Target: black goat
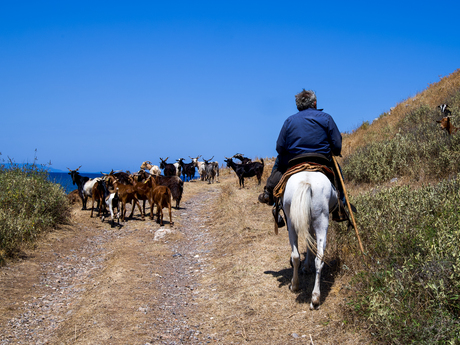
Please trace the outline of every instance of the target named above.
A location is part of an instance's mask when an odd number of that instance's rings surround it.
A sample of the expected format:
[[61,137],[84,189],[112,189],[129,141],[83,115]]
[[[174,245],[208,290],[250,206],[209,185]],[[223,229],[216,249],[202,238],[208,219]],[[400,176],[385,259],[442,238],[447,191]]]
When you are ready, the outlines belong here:
[[194,161],[193,163],[193,158],[189,157],[192,159],[192,162],[190,163],[184,163],[182,158],[181,164],[182,170],[182,176],[184,181],[190,181],[193,179],[196,169]]
[[235,158],[240,160],[242,164],[245,164],[250,163],[253,161],[250,158],[242,156],[244,155],[240,153],[235,154],[232,158]]
[[86,182],[91,179],[89,177],[81,176],[78,171],[81,167],[80,165],[80,167],[74,170],[67,168],[70,172],[67,174],[71,175],[72,181],[73,181],[73,185],[77,185],[78,189],[78,193],[82,201],[82,210],[86,210],[87,197],[84,196],[83,192],[83,188]]
[[161,163],[160,164],[160,169],[163,169],[164,176],[176,176],[176,168],[174,164],[167,163],[167,161],[169,157],[167,157],[164,161],[161,157],[160,159]]
[[239,179],[239,186],[244,188],[244,177],[251,177],[256,176],[258,180],[258,184],[261,185],[261,179],[263,174],[264,166],[264,162],[262,158],[261,162],[254,162],[243,164],[238,164],[233,162],[232,158],[226,158],[225,162],[227,163],[227,167],[231,167],[235,172]]
[[205,164],[205,170],[206,178],[204,179],[208,180],[208,182],[209,184],[214,183],[214,179],[217,173],[214,165],[213,162],[209,162],[213,159],[214,155],[211,159],[207,160],[203,159],[203,160]]
[[451,112],[449,108],[448,104],[442,104],[437,107],[440,109],[443,116],[444,117],[450,116],[451,114]]

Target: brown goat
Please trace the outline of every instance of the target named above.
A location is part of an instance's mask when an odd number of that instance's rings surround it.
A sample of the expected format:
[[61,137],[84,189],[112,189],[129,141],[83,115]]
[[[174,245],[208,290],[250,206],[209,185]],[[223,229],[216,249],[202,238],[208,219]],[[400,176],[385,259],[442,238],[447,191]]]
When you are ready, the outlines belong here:
[[455,127],[450,121],[450,116],[445,116],[447,117],[444,117],[440,120],[435,121],[438,123],[440,123],[441,128],[446,130],[447,131],[449,135],[451,135],[455,133],[459,130],[459,127]]
[[158,185],[158,177],[150,175],[144,183],[150,187],[149,199],[150,207],[150,218],[153,219],[153,214],[154,204],[157,208],[157,222],[162,226],[164,225],[163,220],[163,208],[167,207],[169,211],[170,227],[172,227],[174,223],[172,220],[171,199],[171,192],[169,188],[165,186]]
[[[162,185],[167,187],[170,189],[172,197],[176,202],[175,209],[179,209],[182,196],[184,188],[184,184],[183,180],[176,176],[163,176],[161,175],[156,177],[156,181],[158,185]],[[137,173],[138,181],[144,181],[149,178],[149,174],[143,170],[142,170]]]
[[[127,185],[120,183],[118,179],[111,173],[109,174],[105,174],[105,179],[109,185],[112,185],[116,189],[118,188],[119,199],[121,202],[121,221],[125,222],[126,204],[132,201],[137,205],[141,214],[141,219],[145,221],[144,214],[137,198],[137,194],[135,189],[133,185]],[[133,204],[131,215],[129,216],[130,218],[133,216],[134,208]]]
[[92,202],[91,213],[90,217],[92,218],[93,216],[94,204],[95,200],[97,202],[98,212],[98,218],[99,216],[100,218],[102,209],[104,208],[104,212],[106,211],[105,206],[105,193],[104,189],[106,189],[104,180],[99,180],[93,185],[92,190]]

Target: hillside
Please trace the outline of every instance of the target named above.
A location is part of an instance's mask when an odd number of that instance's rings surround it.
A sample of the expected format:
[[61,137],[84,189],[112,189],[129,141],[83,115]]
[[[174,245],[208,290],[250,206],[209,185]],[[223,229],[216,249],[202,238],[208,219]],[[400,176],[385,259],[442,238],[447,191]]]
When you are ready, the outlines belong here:
[[[381,114],[371,123],[365,122],[358,128],[351,133],[345,133],[343,136],[343,150],[342,154],[344,158],[370,143],[393,138],[398,132],[398,125],[408,114],[425,105],[435,112],[437,106],[443,103],[449,103],[458,93],[460,89],[460,68],[449,75],[441,78],[439,82],[431,84],[423,91],[395,105],[390,112]],[[460,119],[456,119],[460,113],[458,103],[456,103],[455,108],[452,112],[454,119],[454,124],[460,125]]]
[[360,255],[354,233],[347,230],[344,225],[333,223],[330,230],[335,234],[336,244],[341,250],[339,257],[345,274],[352,277],[352,296],[348,299],[345,317],[356,326],[370,332],[378,342],[393,344],[457,344],[460,337],[460,214],[460,133],[449,134],[436,123],[442,116],[438,106],[443,103],[449,104],[451,112],[451,121],[456,126],[460,126],[460,69],[415,95],[398,104],[388,113],[384,113],[371,123],[364,123],[352,133],[344,135],[342,166],[351,199],[358,209],[356,219],[366,253],[364,257]]

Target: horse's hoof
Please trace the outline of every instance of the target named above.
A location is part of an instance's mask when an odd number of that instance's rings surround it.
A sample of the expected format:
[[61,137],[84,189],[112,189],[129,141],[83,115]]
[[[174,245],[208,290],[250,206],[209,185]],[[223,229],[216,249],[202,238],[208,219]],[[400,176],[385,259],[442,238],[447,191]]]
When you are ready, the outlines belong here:
[[316,293],[315,292],[312,296],[311,305],[310,303],[310,308],[311,310],[315,310],[319,309],[320,301],[320,295]]
[[319,305],[315,305],[312,303],[310,303],[310,310],[318,310],[319,309]]
[[290,291],[295,292],[299,290],[299,288],[297,287],[293,287],[293,286],[291,283],[289,286]]

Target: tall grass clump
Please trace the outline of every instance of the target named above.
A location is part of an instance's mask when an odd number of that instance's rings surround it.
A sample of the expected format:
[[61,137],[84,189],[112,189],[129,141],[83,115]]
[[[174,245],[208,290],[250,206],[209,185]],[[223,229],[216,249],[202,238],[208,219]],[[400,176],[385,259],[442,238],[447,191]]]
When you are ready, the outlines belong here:
[[[446,131],[441,129],[436,122],[441,116],[439,110],[423,105],[410,112],[398,122],[396,134],[391,138],[382,141],[370,143],[359,149],[345,159],[343,166],[343,172],[347,179],[356,183],[381,183],[396,177],[406,176],[415,180],[423,180],[427,178],[445,178],[460,172],[460,132],[449,136]],[[453,121],[457,127],[460,123],[456,118],[460,113],[460,92],[446,100],[452,109]]]
[[64,190],[58,185],[47,180],[48,173],[43,168],[34,164],[21,166],[13,163],[8,165],[0,165],[0,261],[18,252],[22,245],[33,242],[39,234],[59,224],[65,223],[69,216],[69,205]]
[[[354,198],[353,202],[359,210],[356,218],[365,249],[368,253],[366,257],[367,266],[361,266],[355,256],[344,257],[343,262],[349,267],[353,267],[357,273],[353,281],[354,294],[348,301],[347,316],[356,320],[361,320],[376,338],[384,343],[401,344],[459,344],[460,330],[460,173],[455,178],[445,180],[435,185],[428,185],[415,190],[408,186],[403,186],[371,191]],[[352,232],[338,230],[339,225],[333,225],[339,242],[346,246],[356,242]]]

